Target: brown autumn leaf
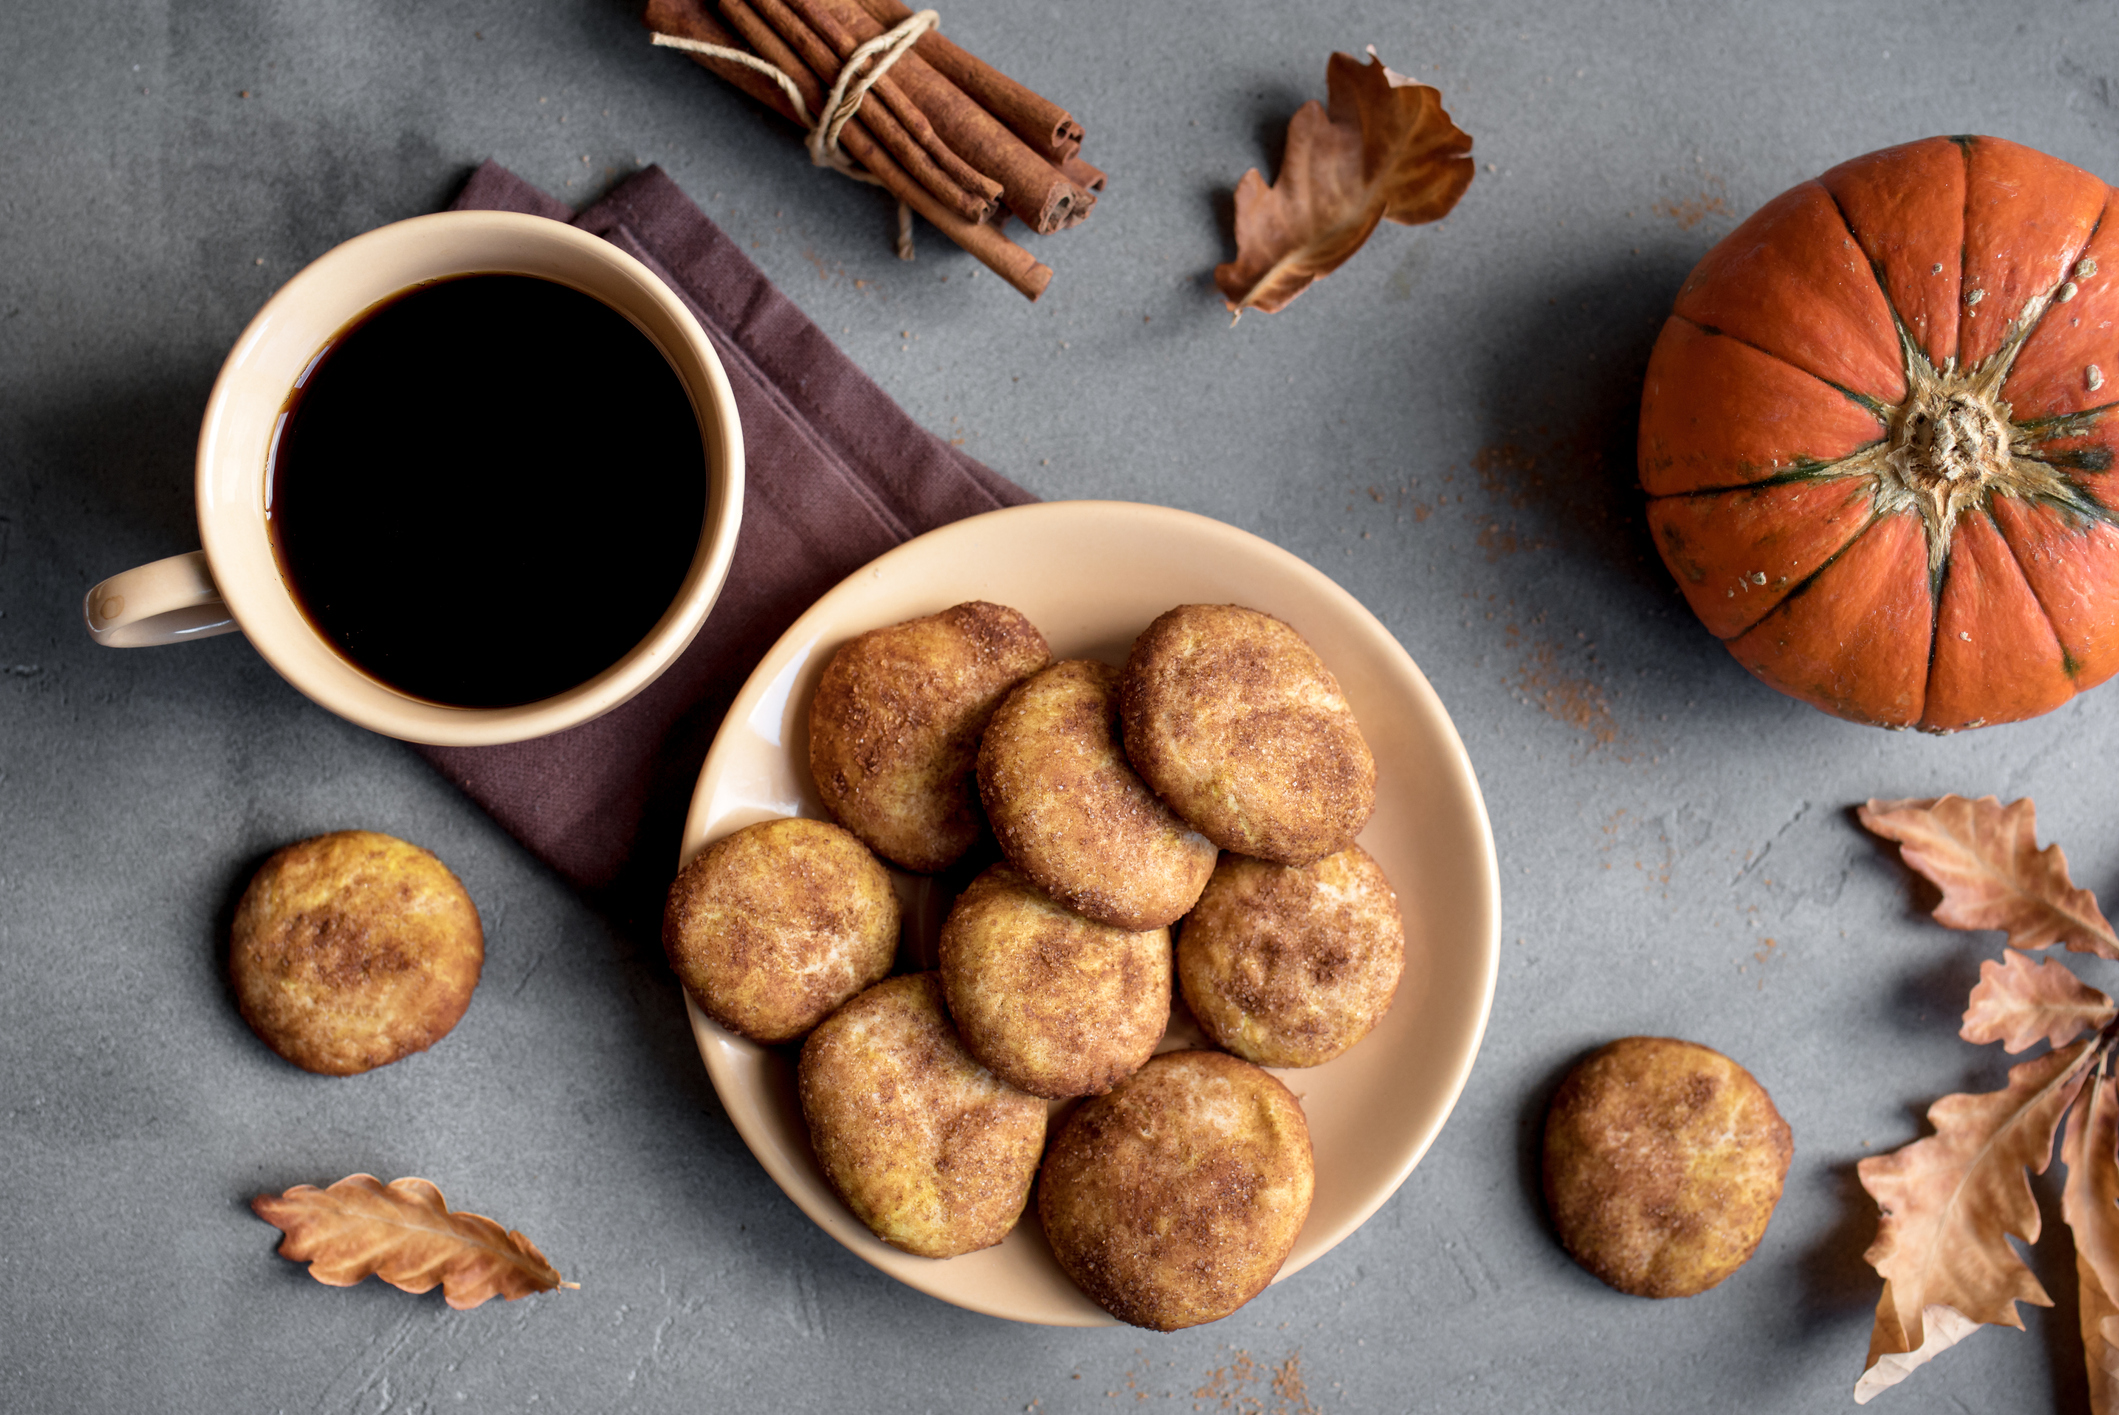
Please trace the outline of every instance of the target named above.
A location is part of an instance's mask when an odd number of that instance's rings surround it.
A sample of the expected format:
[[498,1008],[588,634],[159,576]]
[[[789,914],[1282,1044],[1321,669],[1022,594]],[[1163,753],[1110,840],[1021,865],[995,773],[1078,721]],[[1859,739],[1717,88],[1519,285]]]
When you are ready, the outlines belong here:
[[2009,1054],[2020,1053],[2041,1039],[2056,1047],[2072,1041],[2084,1031],[2102,1027],[2116,1016],[2111,997],[2081,982],[2063,963],[2050,959],[2034,964],[2024,954],[2007,948],[2004,963],[1986,960],[1981,963],[1980,981],[1972,991],[1960,1035],[1963,1040],[1980,1045],[2000,1040]]
[[2119,1414],[2119,1310],[2111,1294],[2119,1289],[2119,1099],[2106,1062],[2069,1115],[2062,1156],[2068,1172],[2063,1198],[2063,1216],[2073,1236],[2077,1255],[2080,1321],[2093,1415]]
[[1948,927],[1965,930],[2004,929],[2011,947],[2030,951],[2063,941],[2069,949],[2119,961],[2119,940],[2088,890],[2073,887],[2060,846],[2036,849],[2034,807],[2027,797],[2003,807],[1991,796],[1972,801],[1952,795],[1935,800],[1871,801],[1858,812],[1863,826],[1901,844],[1904,862],[1942,889],[1943,899],[1933,916]]
[[[2076,1245],[2080,1320],[2093,1411],[2119,1415],[2119,1082],[2119,1008],[2055,957],[2036,963],[2011,947],[2001,963],[1985,962],[1960,1034],[1972,1042],[2001,1041],[2013,1053],[2044,1039],[2058,1049],[2012,1069],[2008,1088],[1989,1096],[1948,1096],[1929,1111],[1937,1134],[1858,1167],[1881,1212],[1878,1239],[1866,1256],[1885,1278],[1867,1370],[1855,1389],[1858,1403],[1893,1384],[1983,1323],[2022,1326],[2014,1303],[2046,1298],[2010,1245],[2010,1234],[2035,1242],[2039,1220],[2024,1171],[2046,1167],[2059,1118],[2066,1114],[2064,1216]],[[1869,828],[1903,843],[1906,862],[1944,889],[1938,920],[1955,928],[2004,928],[2018,949],[2066,941],[2071,948],[2112,958],[2112,933],[2091,894],[2072,886],[2059,848],[2037,851],[2032,803],[1946,797],[1936,801],[1871,801],[1860,817]]]
[[1855,1403],[1864,1404],[1878,1393],[1899,1383],[1911,1372],[1976,1331],[1980,1326],[1945,1304],[1931,1303],[1922,1310],[1923,1340],[1912,1350],[1896,1349],[1905,1344],[1902,1332],[1892,1343],[1885,1340],[1886,1311],[1893,1313],[1891,1321],[1896,1322],[1892,1284],[1887,1281],[1878,1311],[1877,1324],[1872,1337],[1869,1366],[1855,1388]]
[[2108,1415],[2119,1410],[2119,1311],[2095,1271],[2078,1259],[2080,1324],[2089,1386],[2091,1415]]
[[385,1185],[368,1174],[355,1174],[325,1189],[300,1184],[280,1195],[258,1195],[251,1203],[255,1213],[287,1234],[277,1251],[288,1259],[310,1262],[310,1274],[325,1285],[352,1286],[372,1274],[408,1292],[423,1293],[440,1283],[451,1308],[470,1309],[497,1295],[511,1300],[564,1285],[570,1287],[529,1240],[477,1214],[450,1211],[437,1187],[421,1178],[403,1178]]
[[1317,279],[1332,272],[1359,249],[1382,219],[1410,225],[1438,220],[1452,209],[1473,179],[1472,141],[1443,111],[1438,91],[1388,69],[1370,48],[1371,62],[1365,66],[1344,53],[1333,53],[1328,65],[1329,108],[1311,100],[1291,119],[1278,181],[1269,188],[1257,168],[1246,172],[1235,191],[1237,258],[1216,268],[1215,279],[1228,307],[1238,318],[1245,309],[1278,312]]
[[2040,1230],[2039,1211],[2025,1171],[2043,1172],[2050,1164],[2059,1123],[2101,1048],[2086,1040],[2015,1066],[2003,1091],[1945,1096],[1927,1112],[1936,1133],[1886,1155],[1865,1159],[1857,1166],[1861,1182],[1880,1207],[1879,1233],[1864,1257],[1885,1278],[1867,1368],[1854,1393],[1862,1404],[1971,1331],[1973,1323],[2022,1326],[2016,1302],[2050,1306],[2052,1301],[2008,1241],[2011,1235],[2035,1244]]

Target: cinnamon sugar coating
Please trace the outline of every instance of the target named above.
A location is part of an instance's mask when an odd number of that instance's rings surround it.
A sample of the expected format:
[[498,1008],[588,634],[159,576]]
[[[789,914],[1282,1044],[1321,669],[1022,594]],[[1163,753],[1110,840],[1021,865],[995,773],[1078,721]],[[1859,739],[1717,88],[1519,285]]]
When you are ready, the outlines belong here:
[[1349,846],[1374,809],[1375,762],[1336,679],[1295,629],[1267,613],[1234,605],[1185,605],[1164,613],[1135,641],[1123,677],[1124,740],[1128,755],[1143,779],[1186,822],[1225,849],[1285,864],[1303,865]]
[[483,933],[477,910],[458,879],[430,851],[374,831],[342,831],[303,840],[277,851],[256,873],[238,905],[232,928],[229,968],[239,1010],[254,1032],[282,1057],[311,1072],[344,1076],[364,1072],[430,1046],[447,1034],[465,1012],[483,968]]
[[1272,1075],[1240,1059],[1214,1052],[1184,1051],[1160,1054],[1109,1094],[1085,1102],[1058,1133],[1040,1173],[1039,1213],[1056,1259],[1085,1293],[1122,1321],[1159,1330],[1176,1330],[1225,1317],[1263,1290],[1285,1261],[1307,1216],[1314,1188],[1313,1156],[1306,1120],[1293,1094]]
[[885,1243],[920,1256],[945,1258],[999,1244],[1025,1207],[1045,1138],[1046,1104],[992,1076],[965,1050],[949,1018],[940,977],[932,972],[890,978],[850,1001],[811,1033],[802,1051],[798,1075],[801,1106],[817,1158],[833,1191]]
[[1214,867],[1216,847],[1162,803],[1136,773],[1119,738],[1119,670],[1091,660],[1072,660],[1053,665],[1019,684],[996,710],[979,748],[979,791],[997,838],[1011,863],[1060,902],[1093,920],[1132,932],[1163,928],[1183,915],[1197,899]]
[[1580,1063],[1563,1082],[1548,1111],[1543,1158],[1544,1189],[1552,1220],[1567,1251],[1589,1272],[1623,1293],[1656,1298],[1690,1296],[1720,1283],[1750,1258],[1764,1235],[1792,1157],[1792,1134],[1762,1086],[1742,1067],[1708,1047],[1667,1038],[1629,1037],[1612,1042]]
[[1392,1005],[1404,962],[1404,930],[1396,899],[1380,866],[1357,845],[1303,867],[1284,866],[1235,854],[1224,854],[1198,904],[1184,921],[1176,954],[1184,999],[1215,1044],[1262,1066],[1305,1067],[1329,1061],[1366,1036]]
[[977,839],[980,825],[973,780],[979,738],[999,701],[1015,683],[1051,662],[1044,636],[1018,610],[974,600],[925,617],[865,632],[838,649],[820,679],[810,713],[809,752],[812,775],[831,814],[880,855],[910,870],[931,874],[954,864]]
[[969,1052],[1002,1079],[1031,1094],[1049,1098],[1104,1094],[1147,1061],[1168,1027],[1173,955],[1167,928],[1133,932],[1097,923],[1064,908],[1012,866],[1000,863],[981,873],[959,897],[944,924],[939,943],[940,971],[951,1015]]
[[665,906],[663,941],[669,961],[689,994],[717,1023],[756,1041],[772,1044],[799,1038],[851,997],[887,974],[896,955],[901,907],[886,869],[853,834],[829,822],[786,817],[746,827],[713,843],[684,868],[672,885]]

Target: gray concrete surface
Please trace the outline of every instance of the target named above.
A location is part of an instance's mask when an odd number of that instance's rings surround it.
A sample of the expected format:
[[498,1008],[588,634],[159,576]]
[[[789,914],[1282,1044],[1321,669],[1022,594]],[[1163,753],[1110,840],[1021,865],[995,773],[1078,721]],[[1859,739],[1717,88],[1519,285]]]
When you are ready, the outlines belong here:
[[[2031,724],[1940,741],[1842,725],[1759,687],[1696,625],[1649,552],[1632,487],[1630,430],[1644,357],[1682,274],[1744,211],[1846,156],[1933,132],[1994,132],[2119,177],[2119,39],[2107,4],[1528,4],[978,2],[944,12],[950,34],[1075,107],[1113,184],[1090,224],[1040,246],[1058,279],[1032,308],[931,235],[910,267],[890,258],[884,204],[805,161],[788,131],[641,35],[628,0],[506,5],[484,0],[102,0],[9,6],[0,18],[0,1301],[0,1407],[10,1410],[1803,1411],[1842,1409],[1861,1367],[1878,1283],[1859,1257],[1874,1227],[1853,1163],[1911,1138],[1938,1094],[1999,1083],[2003,1058],[1954,1037],[1961,1000],[1996,939],[1941,931],[1848,808],[1870,794],[2033,794],[2081,880],[2119,904],[2113,688]],[[1485,1050],[1450,1125],[1399,1194],[1337,1251],[1223,1323],[1175,1336],[1012,1327],[899,1289],[824,1239],[752,1162],[705,1081],[650,927],[581,902],[406,751],[308,705],[234,636],[180,650],[103,652],[80,632],[78,598],[100,576],[193,545],[190,450],[218,360],[257,305],[307,260],[366,227],[432,209],[486,156],[574,202],[657,161],[919,419],[1046,497],[1124,497],[1197,509],[1266,535],[1334,573],[1399,635],[1452,709],[1487,791],[1505,877],[1505,958]],[[1619,1297],[1570,1264],[1535,1200],[1535,1135],[1549,1088],[1586,1047],[1629,1032],[1680,1034],[1727,1050],[1771,1088],[1798,1141],[1786,1197],[1754,1262],[1719,1290],[1670,1304]],[[464,1024],[436,1050],[351,1083],[298,1074],[249,1037],[218,972],[232,900],[261,855],[291,838],[357,823],[427,843],[463,876],[490,925],[489,971]],[[1448,222],[1394,229],[1282,315],[1228,324],[1206,275],[1228,252],[1228,195],[1341,50],[1368,44],[1433,83],[1477,142],[1480,177]],[[436,1177],[452,1200],[531,1234],[582,1289],[467,1314],[375,1284],[328,1290],[279,1257],[248,1196],[357,1170]],[[1882,1401],[1898,1410],[2086,1409],[2069,1258],[2050,1176],[2037,1267],[2059,1303],[2020,1332],[1985,1331]],[[1295,1369],[1309,1405],[1262,1375]]]

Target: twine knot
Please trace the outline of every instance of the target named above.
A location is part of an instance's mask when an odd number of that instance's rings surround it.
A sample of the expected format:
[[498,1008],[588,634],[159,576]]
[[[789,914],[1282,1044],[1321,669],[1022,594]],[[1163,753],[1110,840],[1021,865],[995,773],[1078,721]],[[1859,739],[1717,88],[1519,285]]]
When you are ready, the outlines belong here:
[[[749,52],[658,32],[651,34],[651,44],[737,63],[771,78],[784,92],[807,135],[805,144],[814,166],[827,167],[855,180],[880,187],[883,183],[848,157],[840,145],[840,133],[858,111],[873,86],[939,21],[938,11],[925,9],[856,48],[842,65],[819,114],[812,115],[797,84],[787,72]],[[897,253],[902,260],[913,260],[911,210],[901,199],[897,205],[898,222]]]

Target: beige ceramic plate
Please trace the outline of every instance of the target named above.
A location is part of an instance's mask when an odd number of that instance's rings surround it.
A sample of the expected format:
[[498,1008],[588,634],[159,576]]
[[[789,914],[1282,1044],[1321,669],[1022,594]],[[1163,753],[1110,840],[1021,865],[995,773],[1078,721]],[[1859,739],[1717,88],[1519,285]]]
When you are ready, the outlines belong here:
[[[1090,657],[1121,665],[1135,636],[1163,611],[1180,603],[1241,603],[1279,615],[1303,634],[1337,675],[1378,762],[1378,808],[1359,840],[1389,873],[1406,922],[1408,964],[1392,1012],[1365,1041],[1324,1067],[1276,1072],[1302,1100],[1315,1144],[1316,1190],[1308,1221],[1280,1277],[1292,1275],[1351,1233],[1398,1188],[1439,1132],[1470,1071],[1489,1012],[1498,963],[1498,878],[1490,828],[1467,755],[1437,696],[1395,638],[1348,593],[1301,559],[1239,529],[1182,511],[1122,502],[1059,502],[1006,509],[940,528],[887,553],[826,594],[774,646],[734,702],[698,780],[682,843],[687,861],[714,839],[766,817],[826,816],[807,769],[808,705],[825,662],[857,633],[979,598],[1019,608],[1047,635],[1056,658]],[[922,1291],[977,1312],[1020,1321],[1081,1327],[1111,1322],[1058,1269],[1032,1214],[1000,1246],[942,1262],[908,1255],[880,1242],[831,1194],[813,1157],[795,1094],[793,1048],[767,1049],[724,1030],[688,1003],[695,1037],[715,1087],[742,1137],[775,1181],[816,1223],[866,1261]],[[948,902],[922,880],[903,876],[909,950],[927,957]],[[1181,1010],[1164,1047],[1197,1043],[1198,1032]]]

